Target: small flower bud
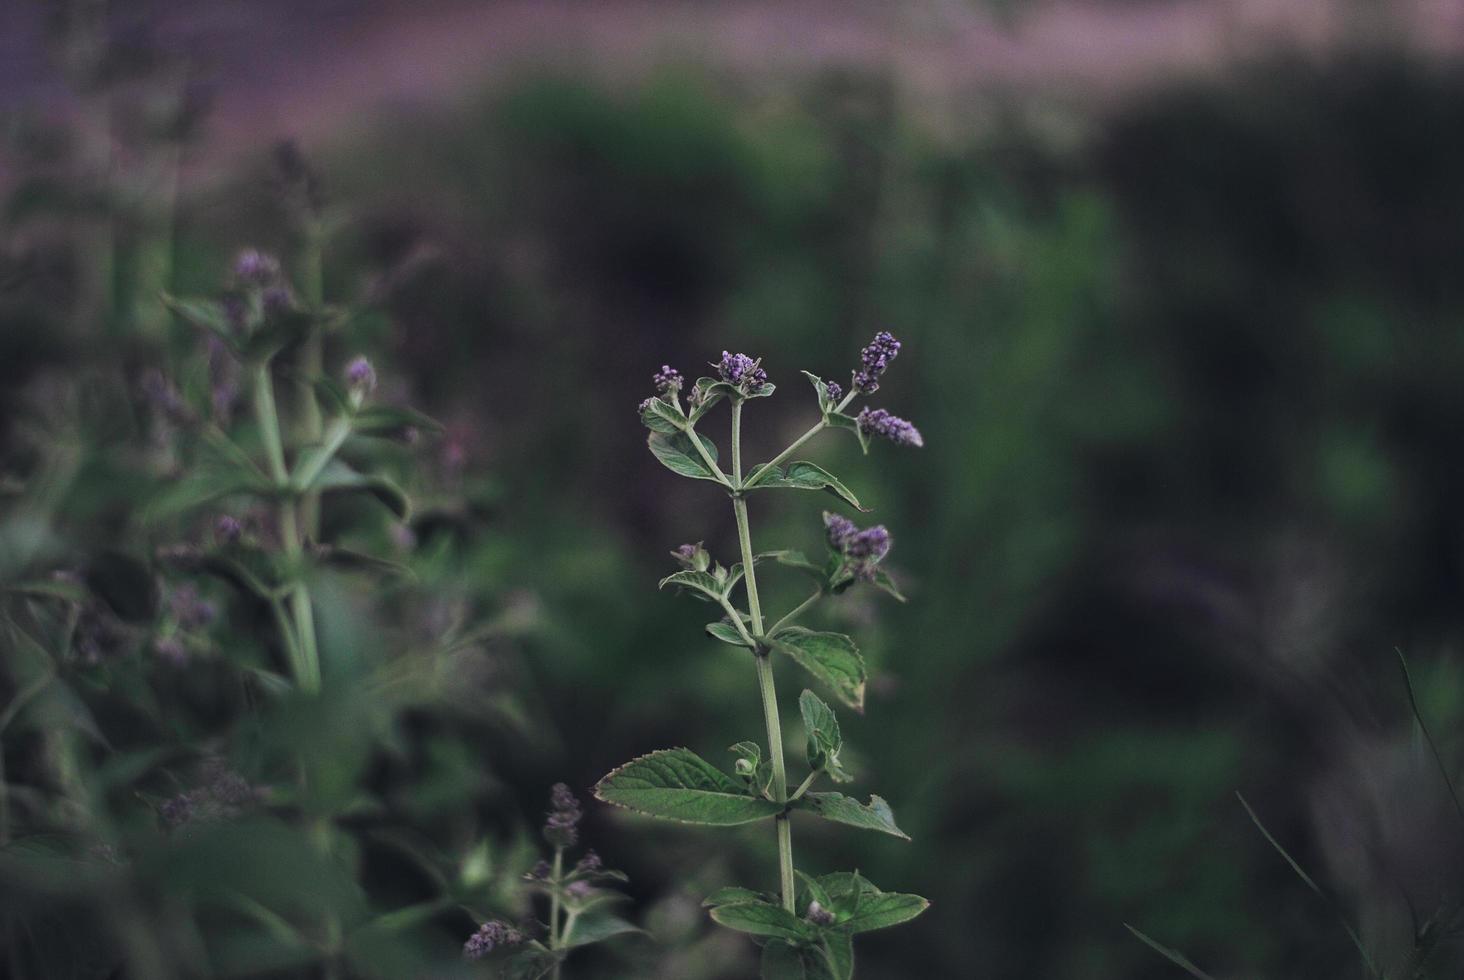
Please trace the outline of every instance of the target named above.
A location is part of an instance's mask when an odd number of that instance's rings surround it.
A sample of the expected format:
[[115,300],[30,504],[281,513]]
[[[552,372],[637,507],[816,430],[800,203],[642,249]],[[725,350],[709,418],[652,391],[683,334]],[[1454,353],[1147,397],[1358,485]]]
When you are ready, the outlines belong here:
[[890,413],[884,409],[873,409],[865,408],[856,419],[861,432],[867,435],[876,435],[900,445],[923,447],[923,438],[918,430],[913,424]]
[[701,541],[694,544],[683,544],[671,552],[672,556],[688,570],[699,571],[707,571],[711,563],[710,555],[702,546]]
[[591,873],[600,871],[603,866],[602,860],[595,850],[591,849],[584,854],[577,863],[575,870],[579,872]]
[[591,894],[593,889],[589,882],[581,880],[570,883],[566,888],[566,893],[572,897],[577,898],[584,898]]
[[238,519],[230,515],[220,515],[216,520],[214,526],[214,533],[217,540],[221,543],[230,544],[237,543],[241,538],[243,531],[243,525]]
[[836,382],[826,382],[825,384],[828,401],[833,405],[837,405],[843,399],[843,388]]
[[235,278],[240,284],[258,287],[268,286],[278,281],[281,274],[280,262],[274,257],[253,248],[241,251],[235,259],[233,270]]
[[806,915],[807,921],[820,926],[831,926],[835,920],[834,914],[822,907],[818,900],[810,901]]
[[553,871],[549,862],[541,859],[534,865],[528,873],[528,877],[535,880],[547,880]]
[[662,395],[673,395],[681,390],[684,385],[684,377],[677,371],[668,365],[662,365],[661,369],[653,376],[653,383],[658,392]]
[[347,364],[345,371],[345,377],[348,385],[352,392],[361,392],[368,395],[375,390],[377,383],[377,377],[371,364],[365,356],[358,356]]

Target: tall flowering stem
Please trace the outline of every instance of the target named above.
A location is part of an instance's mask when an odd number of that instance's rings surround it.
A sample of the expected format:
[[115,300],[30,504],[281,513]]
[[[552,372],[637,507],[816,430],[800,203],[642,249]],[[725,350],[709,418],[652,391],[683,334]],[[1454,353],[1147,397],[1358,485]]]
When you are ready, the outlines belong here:
[[[813,790],[821,777],[840,784],[854,778],[839,760],[843,742],[835,711],[812,689],[799,696],[809,771],[791,795],[772,655],[786,655],[849,708],[863,712],[867,676],[864,661],[851,637],[794,624],[821,599],[857,586],[872,586],[904,600],[882,565],[893,540],[883,525],[861,529],[842,515],[825,514],[828,557],[821,565],[790,549],[757,554],[752,545],[748,500],[751,492],[778,489],[826,491],[859,511],[866,510],[844,483],[817,464],[793,455],[827,427],[850,430],[868,452],[871,434],[908,447],[921,445],[917,429],[887,413],[857,417],[844,414],[854,397],[871,392],[899,349],[899,341],[883,332],[865,349],[849,392],[810,373],[820,414],[819,421],[773,458],[745,473],[741,429],[746,403],[775,393],[760,359],[727,351],[713,364],[718,376],[697,378],[682,404],[683,377],[667,364],[651,379],[658,394],[641,402],[638,413],[651,432],[647,445],[659,461],[678,475],[719,485],[731,498],[741,560],[728,568],[715,561],[699,541],[671,551],[680,569],[661,581],[714,605],[722,619],[706,625],[707,636],[752,654],[768,743],[741,741],[730,747],[736,758],[731,775],[686,748],[659,750],[633,760],[608,774],[594,787],[598,799],[652,816],[711,826],[734,826],[772,819],[776,833],[779,873],[778,898],[744,888],[725,888],[706,899],[712,919],[722,925],[762,937],[762,977],[772,980],[794,976],[853,977],[853,934],[902,922],[921,914],[927,904],[920,896],[884,893],[856,872],[813,877],[795,870],[791,830],[792,811],[905,839],[884,799],[872,795],[867,804],[841,793]],[[814,593],[767,625],[757,569],[761,559],[814,577]],[[718,463],[716,446],[696,429],[707,412],[724,400],[731,410],[730,476]],[[564,939],[555,914],[551,916],[551,945]],[[746,598],[746,612],[735,605],[738,584]]]
[[[774,802],[783,803],[787,801],[787,779],[779,710],[769,648],[766,643],[756,579],[755,564],[745,493],[739,492],[733,495],[733,507],[738,532],[753,638],[757,644],[754,655],[772,769],[771,791]],[[795,886],[791,831],[788,814],[784,811],[776,816],[781,895],[784,908],[791,912],[795,911]],[[738,399],[732,406],[732,463],[734,485],[742,486],[741,443],[741,424],[742,402]]]

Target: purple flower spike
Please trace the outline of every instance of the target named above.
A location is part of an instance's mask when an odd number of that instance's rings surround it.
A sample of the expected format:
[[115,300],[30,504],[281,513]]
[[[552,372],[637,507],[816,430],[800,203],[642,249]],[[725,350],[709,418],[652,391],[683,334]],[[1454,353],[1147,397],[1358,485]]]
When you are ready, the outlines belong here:
[[890,413],[884,409],[865,409],[857,417],[858,430],[867,435],[878,435],[899,445],[923,447],[923,438],[918,430],[913,424]]
[[836,406],[843,398],[843,388],[836,382],[826,382],[825,384],[828,401]]
[[524,942],[525,937],[519,930],[502,921],[491,920],[482,925],[464,944],[463,953],[468,960],[478,960],[484,958],[495,948],[515,946]]
[[823,516],[830,547],[838,551],[843,551],[847,543],[859,530],[853,522],[844,516],[831,512],[825,512]]
[[352,389],[365,393],[369,393],[375,390],[377,382],[376,374],[368,359],[363,356],[357,356],[346,366],[345,375],[348,384]]
[[677,371],[668,365],[662,365],[661,369],[653,376],[653,383],[658,392],[662,395],[673,395],[681,390],[684,385],[684,377]]
[[878,390],[878,379],[898,354],[901,347],[900,343],[889,331],[880,331],[861,352],[861,368],[853,375],[853,388],[863,394],[871,394]]
[[720,361],[715,365],[722,380],[737,386],[746,394],[751,394],[760,390],[767,382],[767,374],[760,366],[760,361],[741,353],[733,354],[724,350]]
[[868,563],[876,563],[884,558],[889,551],[892,543],[891,535],[882,524],[858,532],[846,540],[843,551],[849,557],[857,561]]
[[578,841],[578,825],[583,815],[577,799],[565,783],[557,783],[551,790],[551,810],[547,815],[543,831],[546,839],[557,848],[573,847]]

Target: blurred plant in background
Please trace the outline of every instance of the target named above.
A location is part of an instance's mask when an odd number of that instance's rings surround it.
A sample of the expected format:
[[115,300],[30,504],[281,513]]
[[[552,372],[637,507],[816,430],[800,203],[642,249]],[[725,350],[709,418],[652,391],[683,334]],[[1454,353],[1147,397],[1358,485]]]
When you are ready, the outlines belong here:
[[[473,887],[472,914],[444,909],[347,963],[466,972],[461,943],[489,919],[525,931],[531,830],[556,779],[582,796],[600,774],[651,745],[702,744],[760,724],[742,665],[705,653],[693,609],[644,599],[665,542],[703,539],[715,554],[736,546],[733,515],[707,516],[694,481],[670,482],[622,419],[645,364],[691,363],[715,344],[766,352],[773,378],[797,363],[833,377],[829,359],[898,317],[908,342],[887,410],[920,421],[922,466],[886,469],[872,500],[901,543],[883,562],[914,601],[873,612],[859,589],[827,602],[828,628],[859,636],[871,718],[841,717],[842,760],[895,799],[913,843],[808,824],[798,858],[930,896],[932,908],[909,925],[860,938],[860,975],[1163,979],[1176,971],[1122,931],[1127,920],[1221,976],[1349,976],[1359,957],[1233,800],[1241,789],[1274,837],[1341,906],[1376,962],[1397,962],[1464,868],[1448,795],[1397,691],[1391,647],[1408,650],[1419,706],[1453,775],[1464,729],[1458,597],[1464,589],[1461,430],[1464,87],[1442,31],[1425,54],[1380,31],[1356,46],[1245,58],[1241,25],[1230,61],[1118,91],[1032,64],[994,84],[954,81],[942,100],[921,83],[955,68],[932,56],[918,68],[846,51],[811,63],[722,63],[709,43],[672,67],[502,62],[488,95],[387,108],[372,129],[310,111],[343,64],[382,65],[383,47],[321,59],[316,34],[237,35],[250,85],[165,52],[122,75],[77,69],[149,47],[143,3],[87,20],[88,3],[48,5],[76,111],[6,115],[0,240],[0,482],[5,583],[49,584],[58,597],[5,595],[23,634],[6,640],[0,706],[10,825],[2,908],[34,926],[26,941],[82,968],[135,933],[206,951],[208,964],[299,963],[296,939],[225,903],[242,892],[320,944],[332,910],[343,928]],[[367,494],[326,495],[313,545],[398,562],[413,574],[311,560],[322,695],[300,699],[270,606],[170,560],[171,547],[216,548],[215,506],[151,516],[192,468],[222,389],[238,444],[263,461],[247,378],[163,308],[160,296],[213,295],[244,244],[279,256],[296,302],[310,308],[318,253],[322,305],[351,315],[323,335],[320,366],[334,378],[362,350],[381,371],[371,405],[417,405],[444,425],[435,441],[347,440],[346,463],[393,480],[414,503],[405,523]],[[758,831],[646,830],[589,807],[584,833],[622,869],[652,942],[631,938],[574,952],[572,974],[742,979],[758,968],[742,938],[708,926],[701,898],[727,882],[774,879],[771,849]],[[313,75],[279,74],[255,146],[292,127],[308,150],[202,157],[211,137],[204,90],[246,103],[291,45],[308,47]],[[22,857],[63,840],[20,832],[53,810],[123,827],[119,866],[65,837],[69,878],[25,876]],[[822,532],[770,494],[758,532],[812,553]],[[289,441],[305,447],[308,406],[293,350],[275,382]],[[745,448],[767,460],[807,423],[772,411]],[[1105,37],[1085,17],[1163,14],[1155,4],[1082,6],[1058,37]],[[272,543],[274,504],[237,510],[243,547]],[[418,666],[452,647],[444,680],[425,694]],[[805,594],[770,576],[763,602],[791,609]],[[338,860],[327,865],[310,829],[325,813]],[[1021,34],[1065,27],[1044,4]],[[134,777],[129,753],[161,748],[165,757]],[[858,454],[852,443],[827,447],[833,473]],[[1429,961],[1446,976],[1458,949],[1441,945]],[[46,652],[65,687],[30,672]],[[63,644],[70,615],[84,646]]]

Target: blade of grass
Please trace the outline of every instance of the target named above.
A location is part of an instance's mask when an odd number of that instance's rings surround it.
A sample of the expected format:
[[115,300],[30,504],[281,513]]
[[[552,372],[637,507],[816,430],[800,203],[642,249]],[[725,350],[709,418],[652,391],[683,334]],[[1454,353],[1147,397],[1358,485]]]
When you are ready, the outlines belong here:
[[1133,926],[1124,922],[1124,927],[1139,940],[1193,977],[1197,980],[1215,980],[1211,976],[1200,969],[1180,953],[1161,944]]
[[1454,806],[1461,820],[1464,821],[1464,809],[1440,752],[1430,733],[1419,708],[1406,659],[1400,648],[1394,647],[1398,656],[1410,708],[1416,722],[1434,758]]
[[1333,910],[1363,961],[1371,976],[1383,980],[1383,976],[1372,960],[1360,938],[1336,901],[1315,882],[1267,829],[1241,793],[1237,791],[1236,795],[1253,823],[1265,839],[1283,858],[1300,879]]

